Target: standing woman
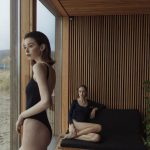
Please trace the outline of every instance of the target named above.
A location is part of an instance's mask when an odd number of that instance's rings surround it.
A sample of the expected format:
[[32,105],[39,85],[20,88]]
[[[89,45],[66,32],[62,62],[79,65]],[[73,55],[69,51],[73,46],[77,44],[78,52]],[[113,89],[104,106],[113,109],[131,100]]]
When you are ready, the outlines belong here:
[[16,123],[16,130],[20,135],[21,127],[22,125],[23,127],[23,132],[22,145],[19,150],[47,150],[47,148],[51,141],[52,136],[52,132],[51,127],[49,123],[46,111],[48,108],[52,108],[52,102],[51,95],[54,89],[56,80],[56,76],[55,71],[52,66],[55,62],[52,60],[51,55],[51,50],[49,41],[45,34],[42,33],[38,31],[34,31],[26,34],[24,38],[24,48],[27,58],[32,61],[32,65],[33,75],[31,79],[28,83],[26,87],[26,110],[20,114]]

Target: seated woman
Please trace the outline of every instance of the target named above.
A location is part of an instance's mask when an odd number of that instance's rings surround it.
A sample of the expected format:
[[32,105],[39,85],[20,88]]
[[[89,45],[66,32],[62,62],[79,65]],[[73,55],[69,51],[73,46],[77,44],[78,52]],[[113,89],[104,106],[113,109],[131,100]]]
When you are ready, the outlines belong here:
[[96,103],[92,102],[92,101],[87,99],[87,88],[85,85],[81,85],[78,89],[78,96],[76,100],[73,100],[69,113],[69,133],[65,135],[64,139],[65,138],[73,138],[83,140],[96,142],[100,141],[100,135],[97,133],[100,132],[102,130],[102,126],[100,124],[90,123],[88,121],[89,119],[93,119],[95,117],[96,111],[99,109],[96,107]]

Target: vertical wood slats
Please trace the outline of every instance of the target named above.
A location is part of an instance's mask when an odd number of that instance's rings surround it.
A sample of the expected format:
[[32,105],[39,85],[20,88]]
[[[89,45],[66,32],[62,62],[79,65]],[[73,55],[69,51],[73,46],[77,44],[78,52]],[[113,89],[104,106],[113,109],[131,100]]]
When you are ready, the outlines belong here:
[[68,82],[69,90],[69,106],[73,99],[76,98],[77,93],[76,88],[81,84],[86,84],[88,87],[88,97],[93,100],[98,101],[104,104],[109,108],[118,109],[128,109],[132,108],[140,110],[144,115],[146,105],[144,99],[143,81],[150,79],[150,15],[113,15],[111,16],[99,16],[91,17],[93,16],[81,17],[74,17],[70,19],[69,34],[69,74],[69,84]]
[[67,128],[67,124],[68,108],[69,102],[67,101],[68,97],[68,88],[69,90],[68,85],[69,85],[68,80],[69,76],[68,78],[69,73],[68,75],[69,69],[68,71],[69,67],[68,61],[69,55],[69,51],[68,53],[69,47],[68,48],[69,42],[69,22],[68,17],[63,17],[62,22],[62,51],[63,49],[62,58],[62,87],[62,100],[61,105],[62,111],[61,118],[62,120],[61,125],[62,127],[61,132],[64,133],[65,133]]

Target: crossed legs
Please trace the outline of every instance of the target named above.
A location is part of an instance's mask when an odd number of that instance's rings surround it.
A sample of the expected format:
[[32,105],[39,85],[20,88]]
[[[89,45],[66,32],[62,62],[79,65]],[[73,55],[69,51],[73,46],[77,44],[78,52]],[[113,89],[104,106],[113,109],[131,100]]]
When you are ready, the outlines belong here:
[[78,121],[73,120],[74,127],[76,128],[77,132],[75,136],[72,138],[83,140],[96,142],[100,141],[100,135],[98,134],[96,134],[102,130],[102,126],[98,124],[91,123],[81,122],[76,122]]

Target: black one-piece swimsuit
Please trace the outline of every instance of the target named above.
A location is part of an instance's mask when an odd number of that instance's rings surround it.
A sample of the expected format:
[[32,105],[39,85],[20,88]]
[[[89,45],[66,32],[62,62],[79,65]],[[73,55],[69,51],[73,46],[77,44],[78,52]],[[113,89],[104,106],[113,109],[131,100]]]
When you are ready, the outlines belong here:
[[[38,85],[36,81],[33,78],[32,76],[32,78],[28,83],[26,87],[26,109],[28,109],[38,103],[41,99],[41,98]],[[50,125],[48,119],[46,112],[46,110],[42,112],[32,116],[26,118],[30,118],[38,120],[44,124],[45,125],[46,125],[49,130],[51,135],[52,135],[52,130]],[[49,77],[49,68],[47,64],[48,69],[47,78]]]

